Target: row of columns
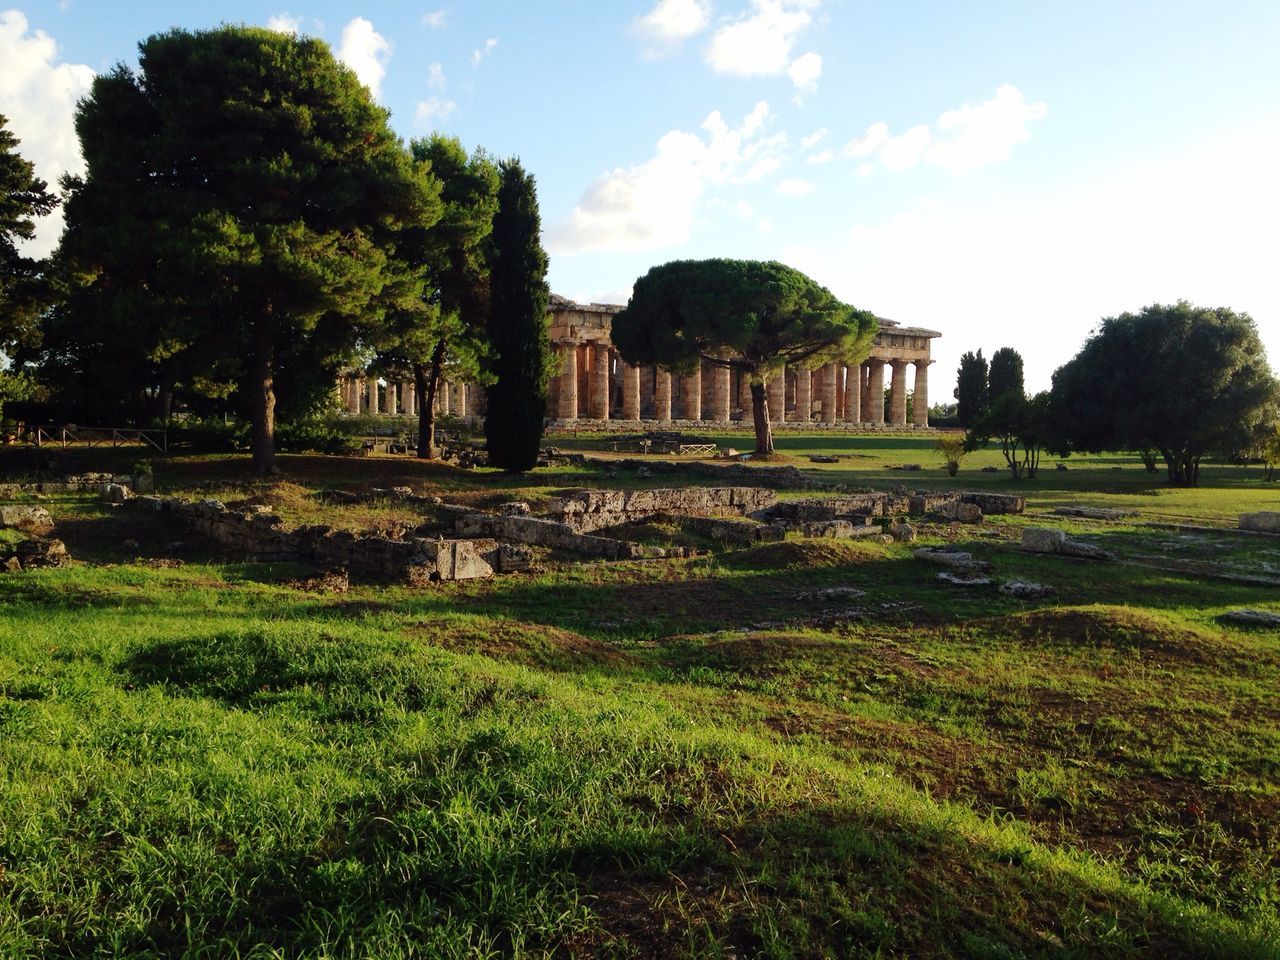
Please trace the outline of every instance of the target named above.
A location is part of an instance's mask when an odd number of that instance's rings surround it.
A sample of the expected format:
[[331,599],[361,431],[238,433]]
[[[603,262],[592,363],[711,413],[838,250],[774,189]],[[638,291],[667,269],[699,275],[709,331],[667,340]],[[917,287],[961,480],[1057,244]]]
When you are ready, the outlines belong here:
[[[690,374],[678,375],[657,367],[636,367],[624,362],[610,345],[598,343],[560,343],[561,359],[557,393],[547,414],[562,420],[592,419],[607,420],[613,415],[616,399],[621,419],[730,421],[735,407],[742,411],[742,419],[751,420],[751,393],[746,377],[723,366],[705,362]],[[789,408],[794,421],[907,425],[907,367],[914,366],[912,424],[922,428],[928,423],[928,360],[869,360],[857,365],[833,362],[813,370],[790,368],[767,383],[770,420],[782,423]],[[889,403],[884,403],[886,366],[891,370]],[[733,387],[734,376],[740,378],[736,405]],[[621,389],[614,391],[615,377]]]
[[[338,379],[338,400],[346,412],[352,415],[366,414],[416,416],[420,412],[415,383],[411,381],[381,381],[374,377],[348,376]],[[462,417],[477,414],[482,404],[482,393],[476,385],[462,382],[443,382],[437,390],[435,400],[437,413]]]

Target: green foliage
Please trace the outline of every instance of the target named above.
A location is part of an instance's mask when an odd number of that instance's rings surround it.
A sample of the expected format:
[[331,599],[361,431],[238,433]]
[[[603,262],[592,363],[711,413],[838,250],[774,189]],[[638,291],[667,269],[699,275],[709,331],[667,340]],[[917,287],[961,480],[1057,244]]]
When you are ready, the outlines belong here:
[[964,456],[967,452],[965,436],[958,433],[943,433],[937,439],[935,446],[938,452],[942,453],[949,476],[956,476]]
[[676,261],[654,267],[636,282],[628,306],[613,319],[612,338],[624,358],[631,364],[657,364],[677,372],[691,370],[704,361],[741,370],[751,379],[758,454],[772,452],[773,447],[763,383],[786,366],[795,364],[807,369],[832,359],[858,363],[867,356],[878,326],[874,315],[841,302],[826,289],[799,271],[778,262],[712,259]]
[[483,364],[488,346],[485,330],[488,313],[490,236],[496,211],[499,178],[496,163],[480,148],[469,157],[458,139],[434,133],[430,138],[412,140],[409,147],[416,161],[427,165],[441,185],[442,212],[438,221],[423,226],[411,225],[403,230],[398,254],[423,278],[422,300],[409,310],[391,311],[377,342],[377,362],[380,369],[412,375],[419,399],[419,457],[434,458],[435,395],[445,379],[485,383]]
[[21,157],[17,151],[18,141],[7,128],[7,119],[0,114],[0,349],[11,351],[18,346],[30,346],[38,340],[37,319],[52,298],[44,261],[22,255],[17,244],[34,236],[36,218],[48,215],[57,206],[58,200],[48,192],[46,183],[35,176],[33,164]]
[[26,373],[0,370],[0,418],[2,418],[5,403],[12,401],[21,401],[29,399],[36,395],[38,387],[35,381]]
[[213,417],[204,419],[194,418],[171,422],[168,428],[168,441],[171,448],[179,449],[186,448],[194,452],[209,453],[242,451],[248,448],[249,438],[249,425],[239,420],[226,421]]
[[1176,305],[1152,305],[1139,312],[1105,318],[1074,359],[1054,373],[1053,391],[1062,431],[1073,449],[1094,452],[1104,450],[1156,450],[1165,461],[1170,483],[1195,486],[1203,458],[1212,452],[1225,453],[1251,448],[1262,426],[1277,419],[1280,389],[1267,364],[1265,351],[1251,317],[1225,308],[1202,308],[1180,300]]
[[991,357],[989,367],[987,396],[992,405],[1007,393],[1012,393],[1020,397],[1025,395],[1022,357],[1014,348],[1005,347],[997,350]]
[[960,365],[957,371],[957,385],[953,394],[957,402],[957,415],[960,425],[967,428],[974,426],[989,408],[988,377],[988,365],[980,349],[975,353],[967,352],[962,355]]
[[360,442],[351,432],[347,425],[330,418],[314,417],[295,420],[280,421],[277,433],[277,439],[280,449],[290,452],[313,451],[334,454],[350,454],[359,450]]
[[545,280],[548,262],[540,241],[540,220],[534,178],[514,159],[500,163],[500,183],[492,232],[493,254],[490,277],[489,339],[492,349],[490,368],[495,380],[486,390],[487,403],[485,425],[490,464],[510,472],[525,472],[535,465],[544,428],[547,400],[547,382],[553,357],[547,327],[548,288]]
[[966,434],[965,447],[970,450],[987,444],[992,438],[1000,440],[1002,454],[1014,480],[1036,478],[1042,453],[1045,448],[1053,449],[1060,445],[1050,393],[1045,390],[1029,399],[1019,391],[1007,391],[992,401],[990,408]]
[[238,383],[240,406],[252,415],[255,469],[264,473],[273,468],[277,386],[314,397],[331,389],[334,375],[361,337],[379,326],[387,309],[404,309],[421,300],[421,280],[394,253],[398,229],[406,223],[427,227],[439,216],[439,188],[424,165],[413,161],[389,128],[387,114],[320,40],[249,27],[225,27],[195,33],[177,29],[142,42],[137,74],[124,67],[98,78],[76,117],[88,168],[84,179],[70,184],[67,237],[61,254],[73,286],[59,344],[80,368],[112,359],[124,341],[162,397],[199,377]]

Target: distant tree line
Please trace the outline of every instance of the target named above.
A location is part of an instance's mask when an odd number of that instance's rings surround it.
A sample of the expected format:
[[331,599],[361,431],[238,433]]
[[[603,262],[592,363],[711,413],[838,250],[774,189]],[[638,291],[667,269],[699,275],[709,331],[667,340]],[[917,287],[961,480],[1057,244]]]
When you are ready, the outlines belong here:
[[251,421],[254,468],[260,475],[274,471],[276,417],[301,417],[331,402],[338,372],[355,364],[415,380],[421,402],[419,456],[434,457],[432,402],[443,379],[472,377],[490,384],[490,420],[519,426],[497,436],[496,461],[514,470],[532,467],[543,424],[527,412],[545,396],[545,379],[512,373],[547,368],[545,256],[538,245],[535,183],[515,159],[496,164],[482,149],[468,155],[456,139],[436,135],[404,145],[390,130],[387,113],[322,41],[255,28],[224,27],[200,32],[173,30],[142,41],[137,71],[121,66],[97,78],[75,117],[87,171],[62,183],[66,223],[59,247],[46,263],[19,257],[16,245],[56,203],[0,125],[0,349],[42,382],[52,404],[83,419],[165,420],[178,401],[199,415],[231,408]]
[[1211,455],[1233,460],[1251,457],[1263,460],[1268,480],[1273,479],[1280,459],[1280,387],[1271,371],[1256,326],[1250,316],[1224,308],[1202,308],[1181,300],[1173,305],[1151,305],[1137,312],[1104,319],[1076,356],[1053,374],[1052,389],[1027,397],[1023,384],[1022,358],[1010,347],[996,351],[988,365],[980,352],[963,354],[957,373],[958,418],[967,429],[966,442],[969,450],[998,440],[1014,479],[1035,477],[1043,450],[1064,457],[1074,452],[1132,451],[1138,454],[1153,474],[1163,462],[1169,482],[1178,485],[1197,485],[1202,461]]

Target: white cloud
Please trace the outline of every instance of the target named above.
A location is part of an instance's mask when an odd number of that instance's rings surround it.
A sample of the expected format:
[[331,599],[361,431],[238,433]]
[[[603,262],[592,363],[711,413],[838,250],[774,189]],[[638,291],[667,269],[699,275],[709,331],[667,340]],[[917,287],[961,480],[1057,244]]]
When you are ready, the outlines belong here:
[[703,31],[710,24],[711,8],[710,0],[659,0],[647,14],[636,18],[631,22],[630,31],[642,41],[645,55],[651,57],[660,57],[673,52],[686,40]]
[[415,120],[421,126],[427,126],[439,121],[446,120],[455,113],[457,105],[454,101],[438,96],[433,96],[418,103],[415,112]]
[[427,85],[430,90],[438,92],[445,90],[447,82],[442,65],[438,62],[433,62],[428,69],[428,76]]
[[834,154],[830,149],[826,149],[810,155],[805,158],[806,163],[815,165],[829,163],[834,159]]
[[287,12],[283,12],[270,18],[267,23],[268,29],[283,33],[296,35],[300,32],[302,17],[291,14]]
[[1013,146],[1030,138],[1029,124],[1046,116],[1048,107],[1042,102],[1028,104],[1022,94],[1012,85],[1002,85],[993,98],[975,106],[967,104],[958,109],[945,112],[938,119],[935,133],[925,124],[919,124],[896,136],[891,134],[886,123],[878,122],[869,126],[863,136],[850,141],[843,150],[848,157],[865,158],[859,172],[874,160],[893,172],[908,169],[922,162],[956,173],[962,173],[1007,159]]
[[817,0],[752,0],[752,11],[749,15],[721,26],[713,35],[706,52],[707,63],[718,73],[741,77],[779,75],[787,71],[792,63],[791,52],[798,38],[812,23],[811,9],[817,6]]
[[[569,254],[591,250],[648,250],[681,244],[689,238],[699,203],[710,188],[756,181],[776,171],[787,143],[786,134],[764,135],[770,108],[761,101],[736,128],[729,126],[718,111],[710,113],[701,126],[702,134],[673,129],[660,139],[654,156],[640,165],[612,170],[587,187],[566,221],[550,231],[548,244],[556,254]],[[749,216],[749,208],[737,207],[740,215]]]
[[[89,92],[95,73],[88,65],[58,62],[56,41],[40,29],[30,32],[27,18],[17,10],[0,11],[0,104],[0,113],[8,119],[8,129],[20,142],[17,149],[21,156],[33,163],[37,175],[55,189],[63,173],[81,174],[85,169],[74,127],[74,111],[77,100]],[[43,256],[53,249],[61,232],[62,218],[60,210],[38,221],[36,238],[25,248],[32,256]]]
[[421,15],[421,20],[422,24],[427,27],[434,30],[443,29],[447,23],[447,12],[444,8]]
[[368,88],[375,99],[380,97],[380,88],[392,50],[390,42],[376,31],[372,23],[363,17],[357,17],[349,22],[342,30],[338,58],[354,71],[361,82]]
[[799,179],[784,179],[775,190],[779,195],[790,197],[804,197],[813,193],[816,189],[816,185],[810,181]]
[[803,151],[808,151],[814,148],[826,138],[829,132],[827,128],[822,127],[817,129],[812,133],[802,138],[800,142],[800,146]]
[[490,37],[485,40],[482,46],[474,51],[471,58],[472,65],[477,66],[489,55],[499,42],[497,38]]
[[773,232],[774,226],[773,219],[767,216],[762,216],[756,223],[756,228],[758,232],[765,235],[769,235]]
[[801,92],[811,92],[815,90],[822,70],[823,61],[821,56],[814,52],[809,52],[802,55],[792,62],[787,71],[794,86]]

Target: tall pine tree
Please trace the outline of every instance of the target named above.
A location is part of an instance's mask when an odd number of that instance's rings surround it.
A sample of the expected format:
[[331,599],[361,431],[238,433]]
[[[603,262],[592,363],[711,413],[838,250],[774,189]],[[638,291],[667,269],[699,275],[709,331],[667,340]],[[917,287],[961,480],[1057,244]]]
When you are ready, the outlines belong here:
[[510,472],[523,472],[535,466],[544,427],[551,354],[547,315],[549,293],[545,277],[549,260],[540,243],[540,223],[534,178],[514,158],[501,163],[497,213],[493,221],[492,240],[493,258],[490,273],[490,309],[488,331],[492,354],[491,365],[495,380],[487,389],[486,433],[490,463]]

